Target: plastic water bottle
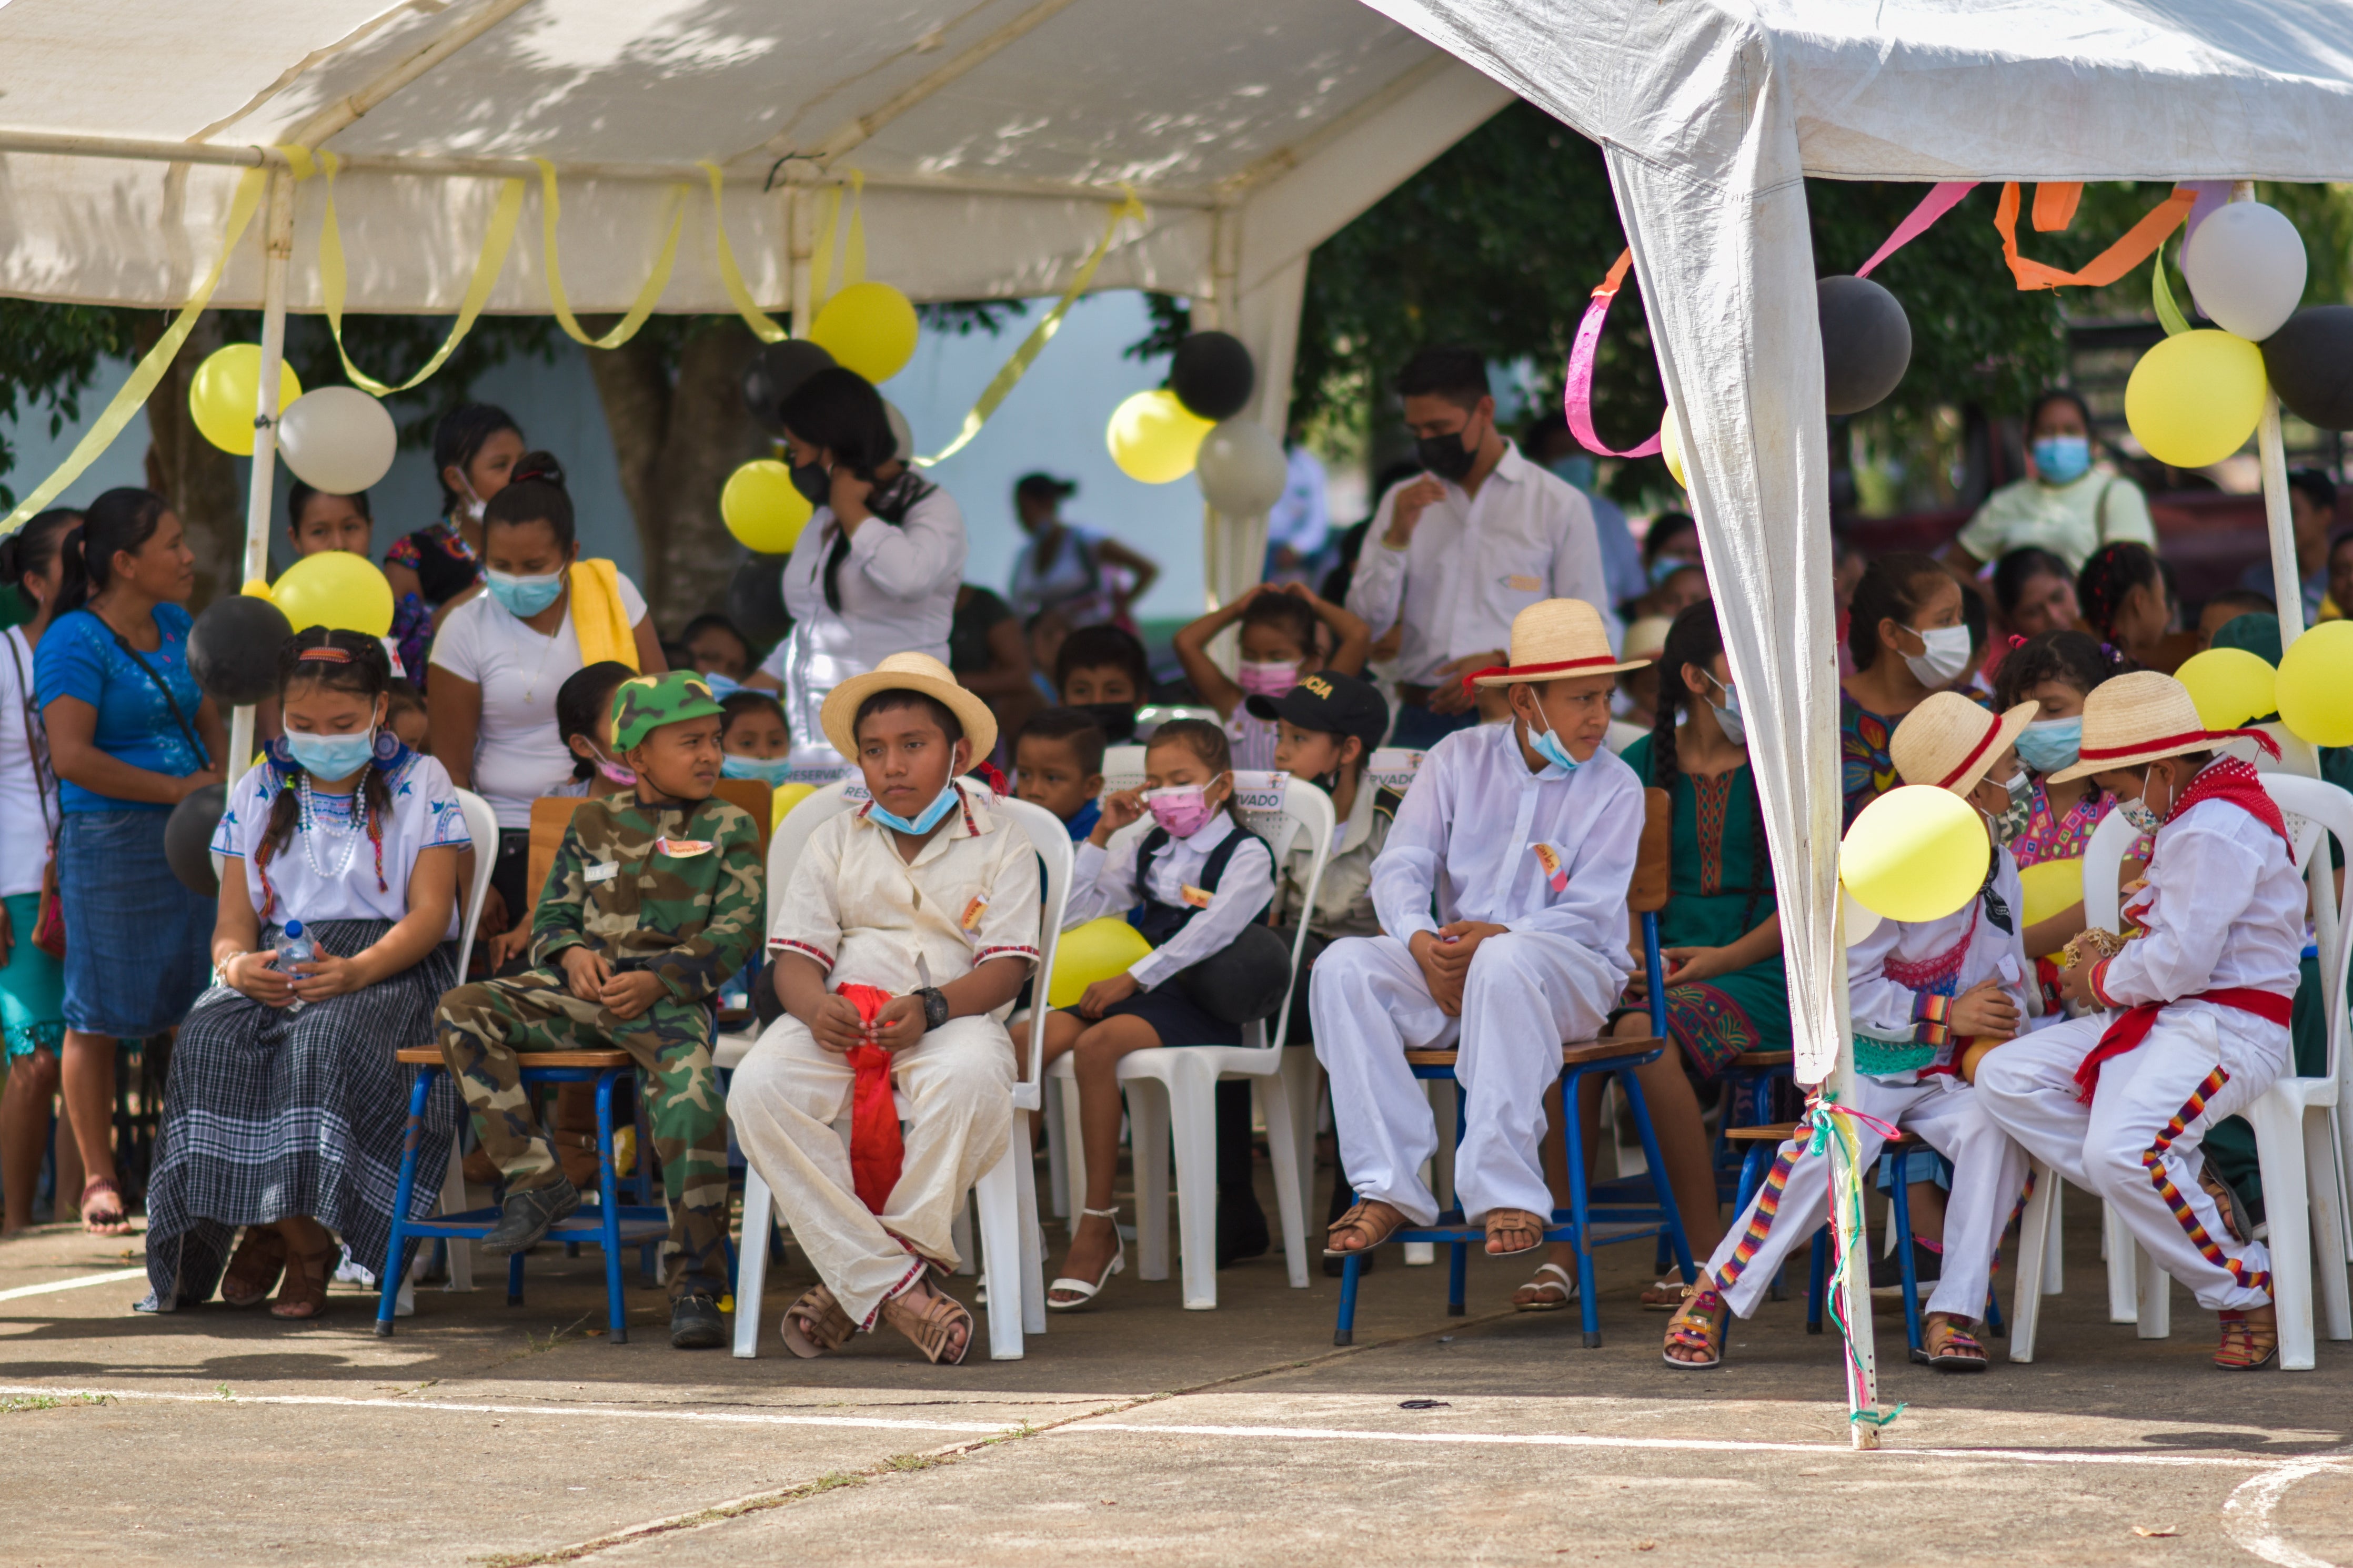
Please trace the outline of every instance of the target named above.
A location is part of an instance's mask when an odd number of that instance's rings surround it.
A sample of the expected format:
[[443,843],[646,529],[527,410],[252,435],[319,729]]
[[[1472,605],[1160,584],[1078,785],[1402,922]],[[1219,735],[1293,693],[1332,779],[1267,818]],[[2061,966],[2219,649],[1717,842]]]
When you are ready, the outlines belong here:
[[[302,923],[298,920],[288,920],[282,928],[280,938],[275,949],[279,972],[290,976],[293,974],[292,964],[313,963],[316,955],[315,945],[306,934]],[[289,1013],[298,1012],[308,1005],[297,996],[290,1001],[287,1009]]]

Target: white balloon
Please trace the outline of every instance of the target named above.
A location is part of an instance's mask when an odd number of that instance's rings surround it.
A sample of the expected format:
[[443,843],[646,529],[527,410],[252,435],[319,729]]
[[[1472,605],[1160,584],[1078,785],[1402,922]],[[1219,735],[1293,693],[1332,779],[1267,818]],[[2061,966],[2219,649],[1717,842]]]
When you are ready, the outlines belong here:
[[1868,938],[1878,927],[1883,917],[1863,906],[1841,882],[1840,896],[1841,901],[1844,942],[1851,949]]
[[894,439],[896,458],[903,462],[911,462],[916,454],[911,426],[904,413],[897,405],[885,398],[884,403],[887,419]]
[[2276,209],[2255,201],[2223,205],[2206,217],[2184,247],[2180,264],[2200,310],[2220,327],[2241,337],[2259,342],[2276,332],[2300,303],[2306,279],[2307,260],[2304,244],[2292,222]]
[[395,459],[399,437],[394,420],[375,397],[352,386],[332,385],[307,392],[286,409],[280,423],[279,449],[295,476],[319,491],[347,496],[364,491],[383,479]]
[[1281,444],[1257,422],[1239,415],[1216,425],[1202,439],[1197,460],[1197,477],[1202,494],[1218,511],[1230,517],[1254,517],[1266,514],[1283,493],[1288,479],[1287,458]]

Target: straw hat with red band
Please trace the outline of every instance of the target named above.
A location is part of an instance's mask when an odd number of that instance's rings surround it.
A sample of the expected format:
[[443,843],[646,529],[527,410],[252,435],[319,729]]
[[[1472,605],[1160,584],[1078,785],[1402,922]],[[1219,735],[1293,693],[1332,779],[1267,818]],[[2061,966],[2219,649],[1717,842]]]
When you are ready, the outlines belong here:
[[2134,671],[2104,682],[2085,698],[2078,763],[2050,775],[2049,783],[2063,783],[2185,753],[2211,751],[2234,739],[2252,738],[2276,757],[2276,743],[2261,730],[2243,729],[2211,731],[2205,728],[2189,692],[2178,679],[2155,671]]
[[1601,614],[1587,602],[1567,598],[1541,600],[1519,612],[1512,625],[1509,665],[1481,669],[1465,678],[1467,684],[1487,687],[1606,675],[1642,668],[1653,661],[1647,658],[1622,659],[1611,650]]
[[2026,701],[1998,716],[1957,692],[1938,691],[1918,705],[1898,724],[1889,746],[1892,759],[1906,784],[1932,785],[1966,796],[2036,716],[2040,705]]
[[950,668],[925,654],[905,652],[888,656],[871,671],[846,679],[829,690],[820,708],[820,723],[828,741],[841,756],[855,760],[860,753],[854,728],[857,710],[867,698],[880,691],[898,689],[918,692],[940,701],[955,714],[976,759],[986,759],[994,750],[997,736],[997,721],[984,700],[960,686]]

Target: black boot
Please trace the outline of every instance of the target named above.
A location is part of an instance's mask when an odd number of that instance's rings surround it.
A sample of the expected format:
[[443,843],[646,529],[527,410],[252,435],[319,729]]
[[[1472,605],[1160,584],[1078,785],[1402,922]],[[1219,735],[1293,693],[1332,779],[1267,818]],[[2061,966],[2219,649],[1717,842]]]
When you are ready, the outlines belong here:
[[505,1256],[524,1252],[543,1239],[554,1224],[571,1215],[579,1207],[582,1196],[570,1181],[559,1175],[552,1185],[522,1191],[510,1191],[503,1201],[501,1220],[478,1244],[487,1255]]
[[672,1349],[704,1349],[720,1347],[725,1341],[724,1324],[716,1299],[704,1289],[690,1287],[674,1301],[670,1332]]

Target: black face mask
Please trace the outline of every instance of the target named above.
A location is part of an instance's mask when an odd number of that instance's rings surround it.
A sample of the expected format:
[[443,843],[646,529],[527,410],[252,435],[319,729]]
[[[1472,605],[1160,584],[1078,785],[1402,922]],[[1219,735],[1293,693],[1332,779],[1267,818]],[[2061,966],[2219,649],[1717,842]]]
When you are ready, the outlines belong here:
[[1417,458],[1426,470],[1444,479],[1458,482],[1469,475],[1477,459],[1476,447],[1466,446],[1464,439],[1471,432],[1467,422],[1462,431],[1448,435],[1419,437],[1416,443]]
[[797,490],[814,506],[829,503],[830,475],[821,463],[794,464],[790,468],[790,479]]
[[1104,733],[1108,742],[1114,744],[1125,744],[1133,742],[1136,722],[1136,710],[1135,705],[1113,702],[1079,705],[1078,710],[1089,716]]

